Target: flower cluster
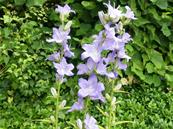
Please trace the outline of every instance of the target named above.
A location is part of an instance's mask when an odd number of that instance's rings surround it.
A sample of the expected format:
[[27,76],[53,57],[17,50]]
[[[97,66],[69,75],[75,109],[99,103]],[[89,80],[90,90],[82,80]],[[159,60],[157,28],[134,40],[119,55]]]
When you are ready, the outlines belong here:
[[76,13],[67,5],[66,5],[63,7],[62,7],[58,5],[58,6],[55,11],[60,14],[60,18],[62,25],[59,26],[59,28],[53,28],[53,32],[52,39],[48,39],[47,42],[51,42],[56,43],[62,46],[61,51],[56,52],[49,56],[48,59],[50,61],[52,61],[54,66],[56,70],[56,80],[57,80],[61,83],[65,81],[64,76],[73,76],[72,69],[73,71],[74,67],[73,64],[68,64],[66,60],[66,58],[69,58],[74,56],[74,54],[70,49],[68,45],[68,39],[72,38],[69,36],[71,24],[72,24],[72,21],[68,21],[64,26],[64,24],[69,15],[70,12]]
[[77,74],[80,75],[85,74],[89,75],[88,81],[87,79],[80,78],[78,82],[80,88],[78,92],[78,98],[79,96],[78,102],[74,103],[70,110],[69,111],[77,110],[81,110],[84,106],[83,99],[88,96],[91,100],[100,100],[105,103],[105,99],[102,94],[102,93],[105,89],[103,83],[99,82],[97,78],[97,75],[106,76],[109,78],[115,78],[118,76],[117,69],[124,70],[127,68],[127,65],[122,62],[125,58],[128,62],[131,58],[126,54],[125,50],[125,46],[128,42],[132,40],[130,35],[127,33],[123,27],[123,25],[131,20],[135,19],[134,14],[128,6],[125,7],[126,11],[124,12],[119,9],[112,6],[110,4],[105,4],[108,9],[107,14],[102,11],[98,12],[98,15],[101,22],[104,27],[104,28],[98,35],[94,36],[94,41],[90,44],[85,44],[81,47],[85,50],[84,51],[81,56],[82,60],[86,60],[86,64],[80,64],[77,66],[78,72]]
[[[93,117],[88,114],[87,113],[85,120],[84,121],[84,125],[85,129],[99,129],[98,124],[97,126],[97,121],[93,118],[95,117]],[[77,125],[79,129],[83,129],[83,125],[81,120],[79,118],[77,121]]]

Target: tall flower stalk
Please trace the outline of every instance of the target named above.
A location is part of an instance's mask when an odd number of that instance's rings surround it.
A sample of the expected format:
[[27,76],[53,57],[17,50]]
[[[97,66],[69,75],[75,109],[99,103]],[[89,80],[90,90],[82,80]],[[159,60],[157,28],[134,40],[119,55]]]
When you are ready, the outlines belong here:
[[54,124],[54,128],[57,129],[59,128],[58,119],[60,108],[60,94],[61,84],[66,80],[65,76],[71,76],[75,75],[71,72],[74,68],[73,64],[68,64],[67,62],[67,58],[70,58],[74,56],[74,54],[70,49],[68,45],[68,39],[72,38],[69,36],[71,24],[72,24],[72,21],[68,21],[67,19],[68,19],[70,12],[75,13],[67,4],[63,7],[57,4],[57,9],[56,7],[55,11],[60,14],[61,25],[57,28],[54,27],[53,29],[53,33],[52,38],[47,40],[47,42],[55,43],[61,46],[61,50],[54,53],[48,57],[48,60],[53,62],[54,67],[56,71],[56,75],[55,73],[56,79],[56,86],[57,90],[53,87],[51,88],[51,92],[54,98],[56,99],[55,110],[54,119],[55,117]]
[[[128,22],[132,19],[136,19],[133,13],[128,6],[124,7],[126,8],[126,12],[124,13],[118,8],[112,7],[109,2],[109,4],[104,3],[108,9],[107,14],[102,11],[98,12],[99,17],[102,24],[104,28],[103,30],[99,32],[99,34],[94,36],[94,41],[90,44],[85,44],[81,47],[85,50],[84,51],[81,55],[81,59],[87,62],[83,64],[82,63],[77,66],[78,71],[77,75],[81,75],[85,74],[89,76],[89,78],[88,79],[80,78],[78,82],[80,88],[78,92],[78,96],[81,102],[85,97],[89,97],[92,100],[100,100],[105,103],[105,99],[102,95],[102,93],[105,89],[104,84],[98,81],[97,76],[105,76],[109,78],[110,79],[114,79],[118,77],[118,70],[126,70],[127,66],[127,65],[123,63],[124,58],[128,61],[132,58],[128,56],[125,51],[125,46],[128,42],[132,40],[130,35],[127,33],[123,27],[123,24]],[[70,111],[77,110],[78,110],[78,107],[74,108],[74,106],[73,105]]]
[[[81,55],[81,59],[86,63],[82,63],[77,66],[78,71],[77,74],[81,76],[82,74],[88,75],[88,79],[84,78],[80,78],[78,82],[79,86],[78,97],[78,101],[74,103],[69,112],[76,110],[80,110],[84,108],[84,98],[88,97],[92,100],[99,100],[102,102],[106,102],[106,100],[102,93],[105,89],[105,87],[103,83],[98,80],[98,76],[106,76],[110,81],[111,79],[112,85],[108,88],[112,88],[110,90],[111,100],[113,105],[117,104],[116,103],[116,99],[113,95],[113,88],[115,84],[116,79],[118,76],[118,71],[122,70],[126,70],[127,66],[124,62],[125,59],[127,63],[131,58],[126,53],[125,49],[125,45],[130,41],[132,40],[131,36],[125,31],[124,26],[124,25],[128,24],[131,20],[135,20],[134,14],[128,6],[124,6],[126,11],[123,12],[120,8],[121,7],[116,8],[112,6],[111,7],[110,1],[108,4],[104,3],[108,10],[105,14],[103,11],[98,12],[98,14],[100,21],[103,26],[104,29],[94,36],[94,41],[90,44],[84,44],[82,47],[84,51]],[[114,126],[112,121],[113,117],[112,112],[116,110],[115,109],[114,110],[112,105],[109,110],[110,115],[108,118],[106,128],[111,129],[113,125]],[[90,127],[86,129],[94,129],[94,127]]]

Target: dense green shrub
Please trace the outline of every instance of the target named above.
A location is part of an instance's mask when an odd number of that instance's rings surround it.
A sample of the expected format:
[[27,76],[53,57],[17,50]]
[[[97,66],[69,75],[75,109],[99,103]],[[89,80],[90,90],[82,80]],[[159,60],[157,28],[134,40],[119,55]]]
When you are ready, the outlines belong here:
[[[81,51],[81,44],[91,42],[91,35],[98,33],[102,28],[98,20],[97,12],[105,8],[102,4],[105,0],[86,1],[78,0],[68,0],[64,1],[48,0],[0,0],[0,85],[0,115],[0,128],[22,128],[20,129],[34,128],[32,129],[51,127],[50,123],[36,121],[36,119],[44,119],[49,118],[52,110],[52,101],[47,97],[50,93],[50,89],[54,84],[55,79],[54,74],[54,70],[51,63],[46,61],[47,56],[56,50],[56,46],[48,44],[45,38],[50,37],[53,26],[57,26],[59,22],[57,15],[54,10],[55,4],[63,4],[65,2],[71,5],[76,12],[76,14],[73,18],[71,46],[76,55],[72,60],[72,62],[78,65]],[[128,29],[133,36],[133,42],[127,46],[127,50],[132,59],[129,65],[127,72],[122,74],[129,79],[128,80],[130,85],[141,85],[139,89],[133,86],[127,89],[132,95],[128,96],[124,95],[120,97],[123,106],[118,107],[118,118],[125,120],[133,120],[137,122],[132,125],[125,126],[124,128],[135,128],[139,127],[146,128],[169,128],[173,127],[171,122],[172,116],[171,86],[173,85],[173,35],[172,31],[173,19],[173,4],[172,0],[149,0],[145,1],[139,0],[126,0],[112,1],[117,5],[129,5],[135,13],[135,14],[138,19],[132,23]],[[77,75],[73,78],[69,78],[69,81],[63,87],[62,92],[63,96],[62,99],[66,99],[71,104],[75,102],[77,90]],[[167,94],[161,90],[157,90],[160,86],[163,89],[169,89]],[[69,122],[74,122],[75,113],[71,115]],[[171,107],[166,106],[165,111],[163,107],[167,104]],[[92,112],[95,113],[99,111],[95,110]],[[66,118],[63,115],[62,120]],[[144,87],[146,83],[148,87]],[[146,96],[146,100],[142,98]],[[134,112],[138,109],[138,113]],[[141,112],[141,116],[137,117]],[[95,117],[99,119],[99,115]]]

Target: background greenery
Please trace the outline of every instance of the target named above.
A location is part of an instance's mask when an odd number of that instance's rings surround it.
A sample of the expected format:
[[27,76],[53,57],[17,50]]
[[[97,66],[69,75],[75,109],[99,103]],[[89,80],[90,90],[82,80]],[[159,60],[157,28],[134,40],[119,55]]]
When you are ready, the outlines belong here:
[[[68,3],[77,14],[70,16],[73,20],[72,31],[72,39],[70,42],[72,48],[76,56],[70,61],[77,65],[80,62],[81,44],[91,42],[91,35],[96,34],[102,29],[98,19],[97,12],[106,9],[102,3],[108,1],[104,0],[85,1],[79,0],[0,0],[0,115],[0,129],[38,129],[51,128],[51,124],[44,121],[49,118],[54,109],[53,106],[53,101],[50,97],[50,89],[54,84],[55,80],[53,67],[51,62],[45,61],[47,57],[56,50],[56,46],[46,42],[46,38],[50,37],[52,32],[52,27],[58,26],[59,22],[58,16],[54,10],[56,4],[61,4]],[[127,94],[117,94],[118,99],[122,101],[117,108],[117,120],[129,120],[134,121],[134,124],[126,124],[118,126],[116,128],[145,129],[150,129],[154,128],[161,129],[173,129],[173,97],[172,93],[173,83],[173,10],[173,0],[121,0],[113,1],[116,5],[124,6],[129,4],[138,19],[130,24],[130,27],[127,27],[128,32],[132,35],[134,41],[127,45],[127,50],[132,59],[129,64],[128,70],[122,75],[128,79],[129,85],[124,87],[124,90],[130,92]],[[69,79],[67,83],[63,85],[61,100],[66,99],[69,106],[76,101],[78,88],[77,84],[78,76]],[[62,114],[60,117],[62,126],[66,125],[73,128],[70,123],[74,123],[81,113]],[[100,119],[98,110],[95,107],[96,103],[91,103],[92,115],[98,120],[101,125],[105,121]]]

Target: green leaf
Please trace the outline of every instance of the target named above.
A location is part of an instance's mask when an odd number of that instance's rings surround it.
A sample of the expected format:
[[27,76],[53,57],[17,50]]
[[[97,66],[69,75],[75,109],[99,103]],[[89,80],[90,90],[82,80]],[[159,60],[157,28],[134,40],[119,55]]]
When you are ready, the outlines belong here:
[[156,68],[161,69],[164,65],[164,61],[162,55],[162,54],[155,50],[148,50],[147,53],[149,57],[149,58],[151,61],[156,67]]
[[90,10],[96,8],[96,6],[95,2],[91,1],[82,1],[81,3],[85,8]]
[[6,15],[3,16],[4,22],[5,23],[11,23],[12,19],[10,16]]
[[149,0],[153,3],[156,3],[158,1],[156,0]]
[[26,4],[28,7],[33,6],[41,6],[47,1],[45,0],[27,0],[27,3]]
[[86,24],[82,23],[80,26],[80,28],[81,29],[77,30],[76,34],[77,36],[82,35],[88,34],[87,33],[90,29],[91,31],[91,25],[90,24]]
[[148,73],[153,73],[154,71],[154,65],[152,63],[148,63],[147,62],[146,67]]
[[142,73],[144,72],[137,69],[134,68],[136,67],[132,67],[131,70],[133,72],[142,80],[145,80],[145,75]]
[[165,74],[165,77],[168,81],[173,82],[173,73],[171,74]]
[[[154,8],[149,8],[148,11],[151,15],[152,13],[152,17],[158,21],[162,20],[161,19],[161,17],[158,13],[156,9],[157,8],[152,7]],[[149,15],[149,14],[148,13],[148,15]]]
[[104,28],[103,27],[101,24],[96,24],[95,26],[95,30],[99,32],[100,31]]
[[166,66],[165,69],[169,71],[173,72],[173,66],[169,65],[171,66]]
[[139,27],[139,26],[144,25],[148,23],[150,23],[150,21],[148,21],[148,20],[141,17],[139,18],[138,19],[134,21],[134,24]]
[[162,27],[161,31],[162,31],[165,36],[167,37],[171,35],[171,31],[169,29],[167,24],[163,24]]
[[159,8],[164,9],[166,9],[168,7],[168,3],[167,0],[157,0],[156,4]]
[[144,81],[149,84],[151,85],[152,84],[156,85],[154,86],[159,86],[161,82],[159,76],[158,76],[154,74],[155,75],[146,75],[146,79]]
[[16,6],[17,5],[22,5],[27,1],[25,0],[14,0]]

